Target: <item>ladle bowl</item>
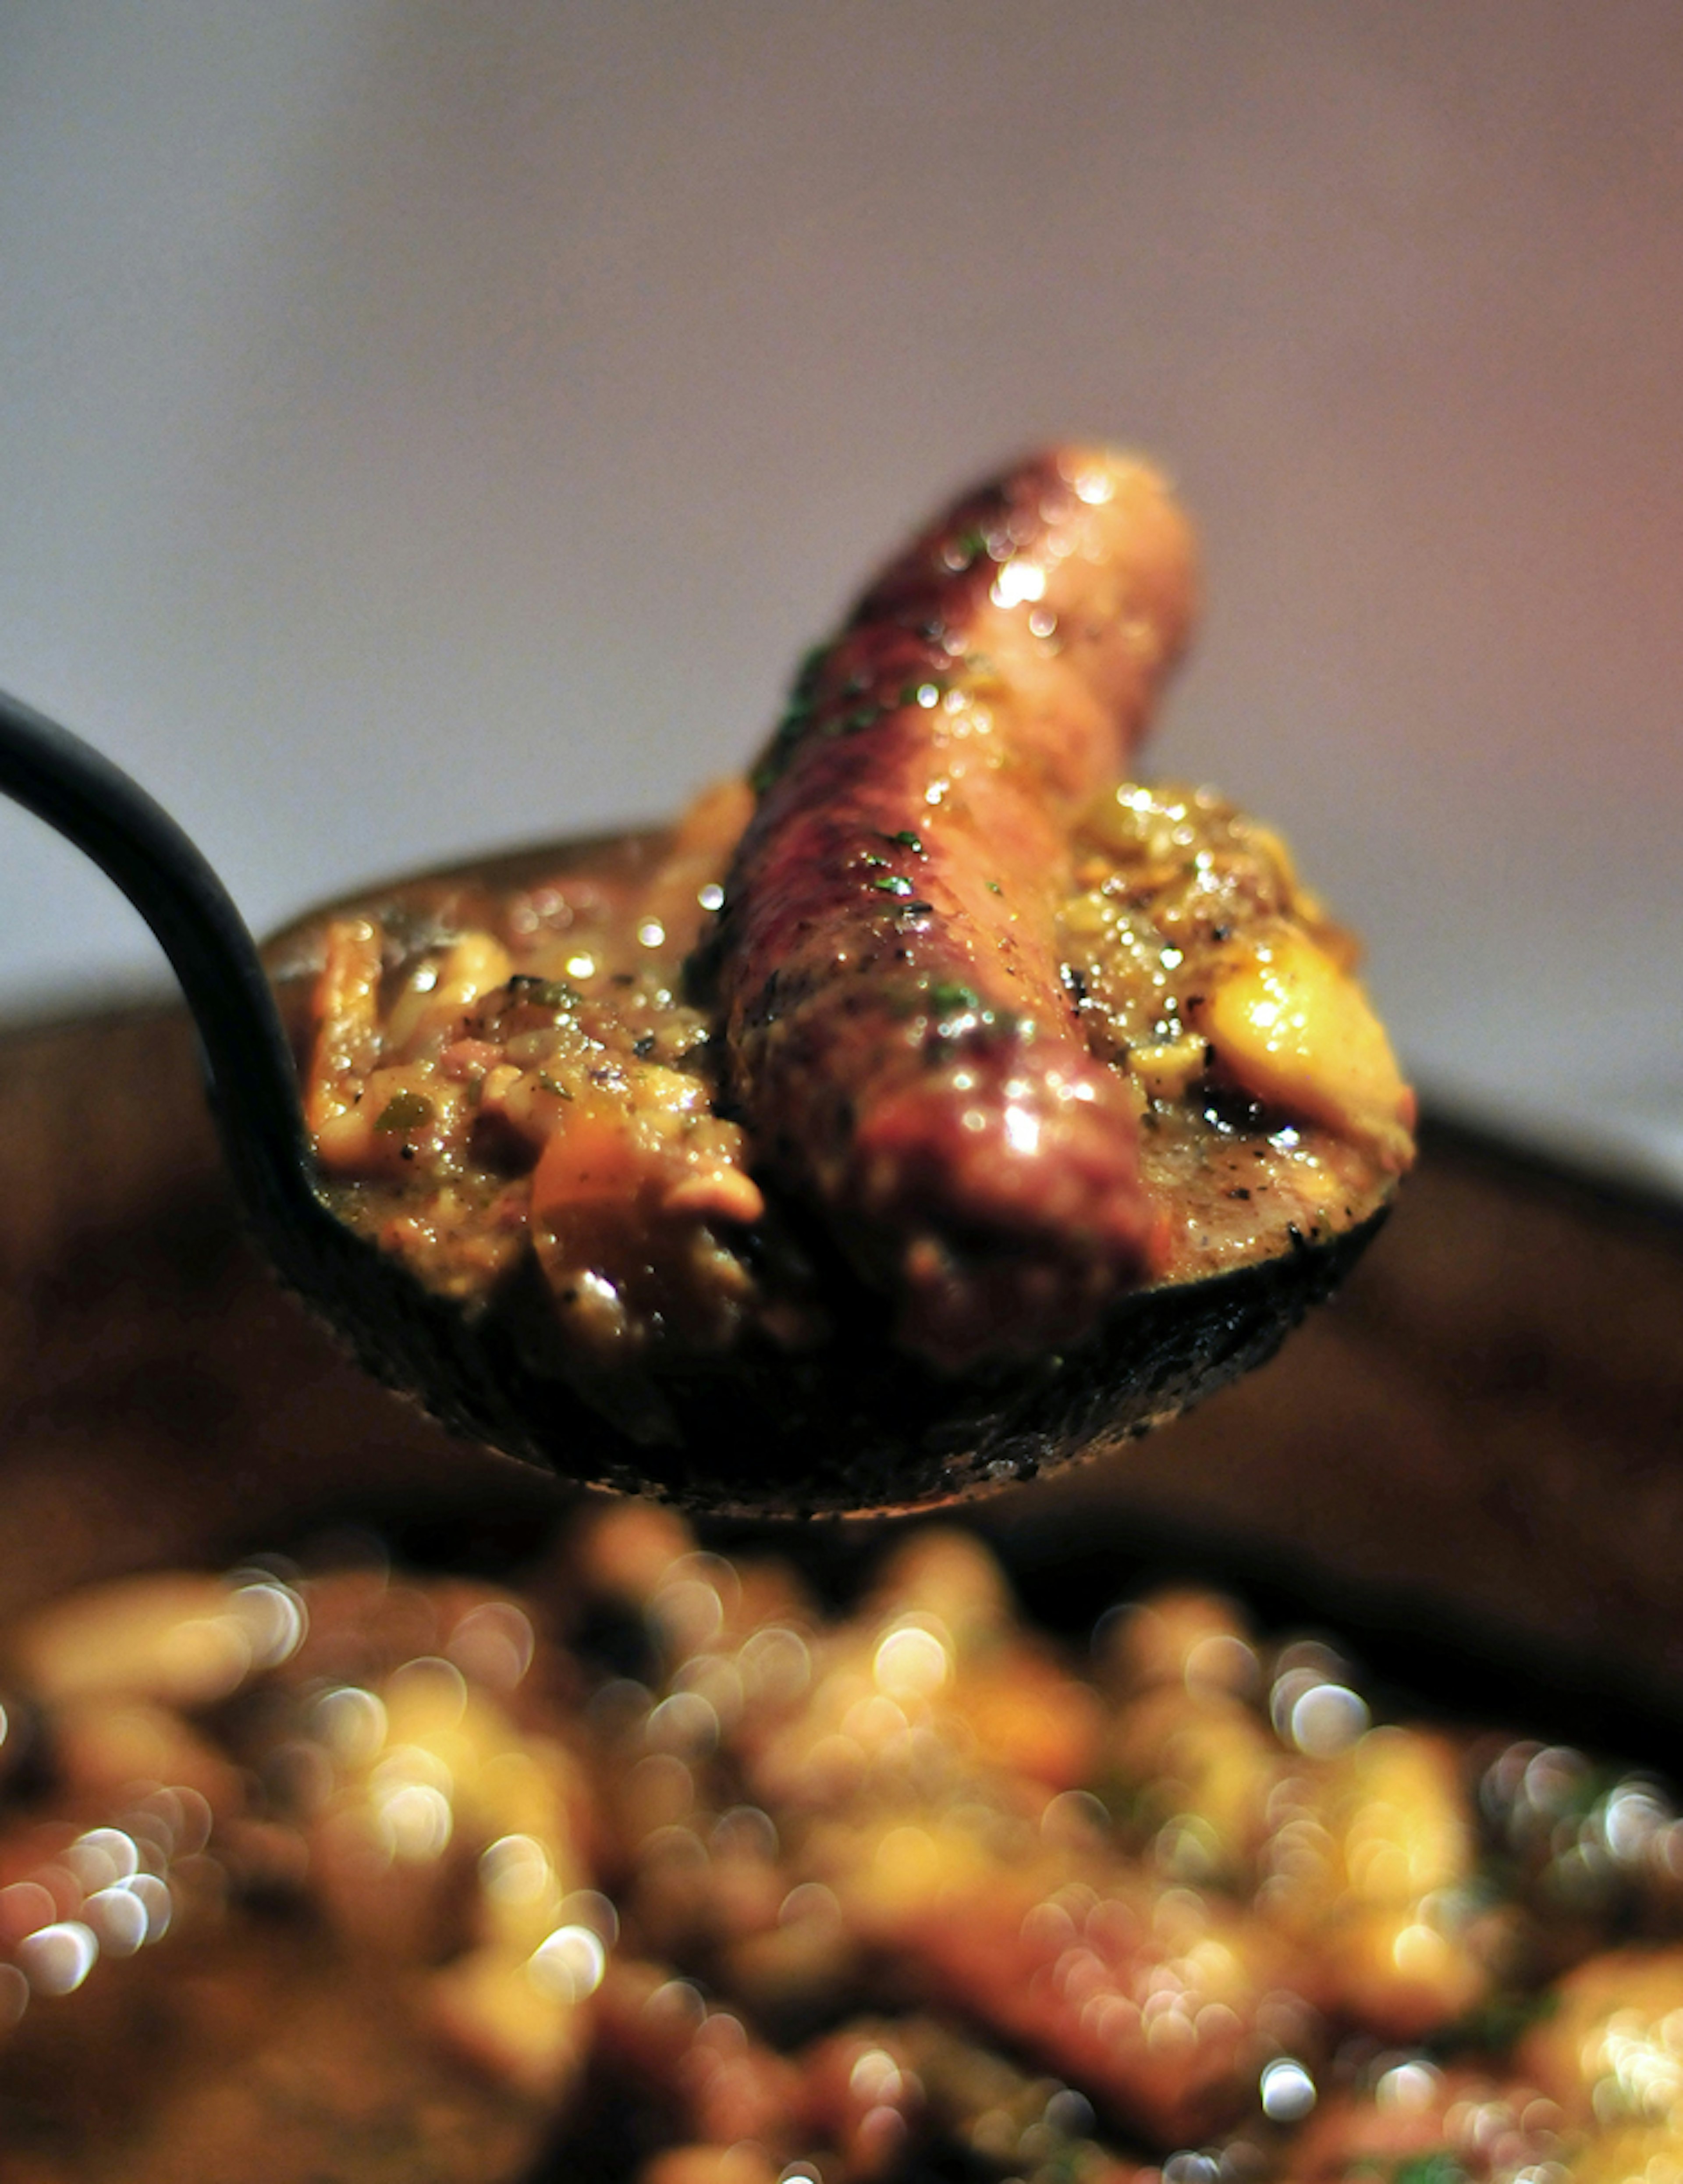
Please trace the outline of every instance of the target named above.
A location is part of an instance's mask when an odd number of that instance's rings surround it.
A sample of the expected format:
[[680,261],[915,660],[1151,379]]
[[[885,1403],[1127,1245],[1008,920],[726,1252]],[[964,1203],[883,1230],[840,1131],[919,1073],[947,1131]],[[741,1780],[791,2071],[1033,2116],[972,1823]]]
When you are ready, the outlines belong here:
[[[519,1276],[494,1312],[474,1314],[420,1285],[399,1261],[352,1231],[325,1204],[302,1115],[292,1047],[277,1000],[296,1006],[310,968],[311,918],[287,929],[260,955],[225,886],[185,833],[143,789],[86,744],[19,701],[0,694],[0,789],[83,850],[127,895],[164,948],[195,1021],[224,1153],[243,1213],[277,1272],[376,1377],[417,1400],[453,1432],[586,1484],[658,1494],[704,1510],[786,1517],[913,1509],[1028,1479],[1145,1432],[1267,1359],[1307,1311],[1338,1285],[1384,1219],[1385,1206],[1346,1231],[1232,1271],[1124,1295],[1082,1342],[1035,1359],[942,1374],[894,1346],[886,1306],[814,1239],[825,1276],[831,1338],[804,1356],[746,1348],[721,1361],[666,1368],[629,1403],[621,1390],[545,1368],[536,1331],[547,1302],[535,1270]],[[600,840],[550,847],[474,868],[493,883],[603,856],[611,846]],[[618,855],[653,855],[660,836],[616,837]],[[411,883],[360,893],[359,909],[401,898]]]

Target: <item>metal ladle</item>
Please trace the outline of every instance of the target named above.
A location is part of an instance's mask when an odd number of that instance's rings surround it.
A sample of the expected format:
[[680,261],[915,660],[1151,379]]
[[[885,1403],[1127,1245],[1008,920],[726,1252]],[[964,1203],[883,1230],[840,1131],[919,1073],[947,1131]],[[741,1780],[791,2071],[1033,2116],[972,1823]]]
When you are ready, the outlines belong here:
[[[609,1399],[533,1362],[539,1346],[521,1341],[519,1312],[475,1316],[420,1286],[397,1260],[355,1234],[327,1209],[305,1131],[293,1056],[262,956],[227,891],[192,840],[145,790],[91,746],[26,705],[0,693],[0,789],[83,850],[119,888],[150,927],[173,967],[196,1025],[222,1148],[243,1213],[281,1279],[328,1324],[371,1373],[418,1400],[451,1431],[586,1483],[670,1496],[701,1508],[775,1516],[904,1509],[1019,1480],[1141,1433],[1271,1356],[1289,1329],[1338,1284],[1386,1217],[1383,1205],[1355,1227],[1313,1246],[1294,1240],[1263,1262],[1123,1297],[1084,1342],[1039,1359],[945,1377],[892,1346],[886,1308],[836,1265],[830,1290],[833,1335],[819,1351],[799,1357],[748,1355],[663,1376],[658,1431],[630,1427]],[[593,845],[562,845],[550,854],[559,866]]]

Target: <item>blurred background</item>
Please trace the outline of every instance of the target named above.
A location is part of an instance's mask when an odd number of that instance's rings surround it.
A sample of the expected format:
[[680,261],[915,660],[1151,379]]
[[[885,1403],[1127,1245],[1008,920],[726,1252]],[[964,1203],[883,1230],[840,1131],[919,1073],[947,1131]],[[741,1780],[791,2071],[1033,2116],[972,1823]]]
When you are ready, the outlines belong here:
[[[1408,1062],[1438,1107],[1639,1177],[1683,1184],[1683,956],[1670,891],[1683,788],[1683,43],[1670,1],[1418,0],[1411,7],[1203,0],[836,0],[811,9],[682,0],[256,0],[8,1],[0,30],[0,682],[101,743],[183,818],[259,929],[358,879],[487,847],[660,815],[757,746],[794,660],[910,524],[948,492],[1048,436],[1102,435],[1142,446],[1178,476],[1206,541],[1208,614],[1153,749],[1158,770],[1212,779],[1287,830],[1309,875],[1369,938],[1371,980]],[[119,898],[31,820],[0,809],[0,1017],[58,1016],[166,984],[163,961]]]

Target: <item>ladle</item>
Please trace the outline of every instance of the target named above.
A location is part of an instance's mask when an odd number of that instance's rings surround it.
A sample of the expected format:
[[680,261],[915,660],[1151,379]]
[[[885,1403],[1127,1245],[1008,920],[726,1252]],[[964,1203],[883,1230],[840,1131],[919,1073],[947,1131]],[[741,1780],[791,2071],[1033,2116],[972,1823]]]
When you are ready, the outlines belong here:
[[149,924],[175,972],[196,1025],[224,1152],[242,1210],[277,1271],[379,1379],[416,1398],[450,1430],[583,1482],[670,1496],[701,1507],[768,1516],[903,1509],[1018,1480],[1141,1433],[1269,1357],[1291,1326],[1340,1281],[1383,1219],[1386,1208],[1334,1238],[1232,1272],[1124,1297],[1091,1338],[1058,1354],[955,1377],[940,1375],[893,1348],[883,1306],[836,1264],[831,1290],[833,1337],[819,1352],[798,1357],[748,1357],[663,1375],[655,1425],[630,1421],[608,1396],[540,1369],[519,1334],[519,1311],[477,1319],[420,1286],[397,1262],[342,1224],[323,1202],[301,1112],[295,1066],[262,958],[228,893],[187,835],[141,787],[88,744],[20,702],[0,694],[0,790],[40,816],[97,862]]

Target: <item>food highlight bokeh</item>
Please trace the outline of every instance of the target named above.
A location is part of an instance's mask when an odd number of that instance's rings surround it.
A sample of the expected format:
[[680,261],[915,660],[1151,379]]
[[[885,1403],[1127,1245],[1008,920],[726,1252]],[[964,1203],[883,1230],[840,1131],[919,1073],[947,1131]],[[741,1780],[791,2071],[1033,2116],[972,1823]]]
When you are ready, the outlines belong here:
[[[953,2176],[1043,2184],[1222,2184],[1422,2173],[1523,2184],[1675,2175],[1683,2122],[1683,1819],[1654,1780],[1512,1734],[1377,1718],[1351,1660],[1316,1635],[1263,1638],[1228,1599],[1185,1587],[1110,1607],[1082,1648],[1053,1643],[1019,1618],[1003,1571],[972,1535],[925,1529],[887,1550],[840,1612],[783,1557],[704,1552],[672,1515],[634,1502],[597,1509],[518,1596],[480,1584],[268,1557],[222,1579],[161,1574],[64,1598],[12,1633],[8,1666],[31,1692],[0,1750],[41,1783],[32,1827],[7,1831],[0,1897],[0,2116],[45,2177],[95,2175],[102,2143],[121,2145],[127,2178],[176,2177],[262,2148],[271,2175],[385,2176],[422,2155],[460,2179],[578,2173],[645,2184],[834,2184]],[[167,2025],[164,2063],[141,2026]]]

